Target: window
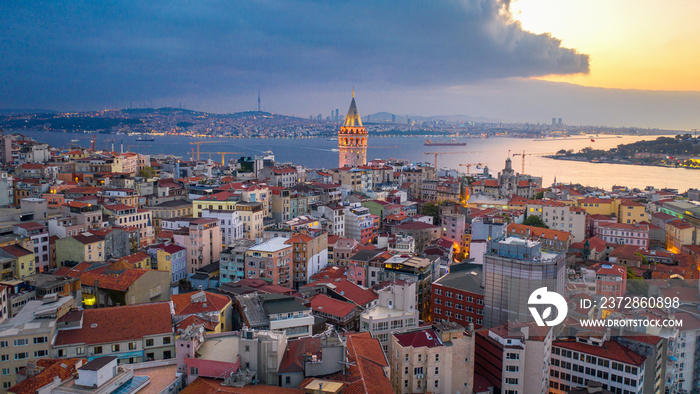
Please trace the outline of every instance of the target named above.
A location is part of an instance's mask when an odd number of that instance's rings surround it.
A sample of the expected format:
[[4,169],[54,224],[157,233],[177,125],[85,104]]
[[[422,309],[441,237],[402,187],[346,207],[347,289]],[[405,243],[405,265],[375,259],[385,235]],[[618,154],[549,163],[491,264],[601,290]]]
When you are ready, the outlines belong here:
[[516,378],[506,378],[506,384],[510,384],[517,385],[518,383],[518,379]]
[[29,358],[29,353],[25,352],[21,352],[23,353],[15,353],[14,358],[16,360],[20,360],[24,359]]
[[48,338],[46,337],[37,337],[33,338],[33,343],[35,344],[39,344],[48,342]]
[[146,346],[154,346],[154,339],[150,338],[148,339],[146,339]]
[[171,338],[169,337],[163,337],[163,341],[162,339],[164,345],[166,344],[170,344],[171,342]]
[[114,352],[119,352],[120,350],[120,346],[119,344],[115,344],[111,346],[111,351]]
[[94,354],[102,354],[102,346],[95,346],[94,349]]
[[517,365],[509,365],[507,366],[506,367],[506,371],[509,372],[518,372],[519,368]]
[[23,346],[28,345],[28,339],[15,339],[14,342],[14,346]]
[[507,353],[507,359],[512,359],[516,360],[519,359],[519,354],[517,353]]
[[198,375],[198,368],[196,367],[190,367],[190,375]]
[[44,357],[48,356],[48,350],[41,350],[39,351],[35,351],[34,353],[34,357],[38,358],[39,357]]
[[2,375],[9,375],[10,373],[10,369],[8,368],[3,368],[2,371]]
[[134,342],[130,342],[128,345],[128,349],[131,350],[136,350],[137,348],[137,344]]
[[439,362],[439,354],[436,354],[435,357],[435,362]]
[[79,355],[84,355],[85,351],[85,348],[83,347],[76,347],[76,354]]

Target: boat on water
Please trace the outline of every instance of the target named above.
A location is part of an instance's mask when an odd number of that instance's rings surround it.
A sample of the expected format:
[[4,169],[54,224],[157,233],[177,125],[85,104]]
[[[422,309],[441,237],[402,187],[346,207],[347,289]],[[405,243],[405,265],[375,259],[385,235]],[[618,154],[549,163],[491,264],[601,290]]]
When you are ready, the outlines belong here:
[[468,144],[465,142],[460,142],[453,138],[448,142],[433,141],[429,139],[427,139],[424,143],[425,146],[465,146]]
[[135,139],[135,141],[142,142],[154,141],[154,138],[150,136],[145,136],[141,135]]
[[77,138],[69,140],[73,143],[79,142],[79,139]]
[[339,139],[336,137],[331,137],[326,139],[328,140],[326,141],[336,141]]

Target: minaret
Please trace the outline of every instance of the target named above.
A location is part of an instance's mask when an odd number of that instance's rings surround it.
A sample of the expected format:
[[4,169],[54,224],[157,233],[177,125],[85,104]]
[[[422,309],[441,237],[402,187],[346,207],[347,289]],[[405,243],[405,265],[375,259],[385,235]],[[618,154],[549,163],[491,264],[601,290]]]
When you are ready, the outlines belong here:
[[365,128],[362,124],[361,118],[358,113],[355,101],[353,88],[353,94],[351,103],[345,121],[338,134],[339,164],[341,168],[346,166],[355,167],[365,165],[367,161],[367,140],[368,134]]

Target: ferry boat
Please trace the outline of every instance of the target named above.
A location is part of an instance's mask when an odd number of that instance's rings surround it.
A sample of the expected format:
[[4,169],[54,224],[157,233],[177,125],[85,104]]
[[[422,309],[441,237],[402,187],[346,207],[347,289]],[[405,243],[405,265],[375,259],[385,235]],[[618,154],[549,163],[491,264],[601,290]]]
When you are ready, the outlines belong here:
[[147,136],[141,135],[134,140],[138,142],[143,142],[154,141],[154,138],[150,136]]
[[424,143],[425,146],[465,146],[468,144],[465,142],[458,142],[456,139],[452,138],[449,142],[445,142],[433,141],[429,139],[427,139]]
[[70,142],[74,143],[79,142],[79,139],[77,138],[73,139],[71,139]]

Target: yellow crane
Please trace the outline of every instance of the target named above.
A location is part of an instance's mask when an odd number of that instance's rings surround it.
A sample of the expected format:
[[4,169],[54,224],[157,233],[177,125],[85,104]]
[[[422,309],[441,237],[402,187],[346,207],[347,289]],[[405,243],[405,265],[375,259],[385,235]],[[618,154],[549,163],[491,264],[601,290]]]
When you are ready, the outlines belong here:
[[437,169],[437,157],[440,155],[460,154],[479,153],[478,151],[477,151],[473,151],[469,152],[424,152],[424,154],[429,155],[434,155],[434,164],[436,171]]
[[226,142],[224,141],[199,141],[197,142],[191,142],[188,144],[193,145],[197,145],[197,159],[199,162],[200,158],[200,145],[203,144],[215,143]]
[[459,166],[463,166],[467,167],[467,174],[471,173],[470,172],[470,168],[473,166],[477,166],[477,170],[478,168],[478,166],[485,165],[482,163],[471,163],[467,164],[459,164]]
[[246,154],[242,152],[202,152],[200,153],[207,154],[220,154],[222,159],[221,162],[222,165],[225,165],[225,161],[224,163],[226,153],[227,154]]
[[549,152],[543,153],[526,153],[523,149],[523,153],[515,153],[511,155],[514,156],[520,156],[522,157],[521,174],[525,174],[525,158],[526,156],[535,155],[545,155],[556,154],[554,153]]

